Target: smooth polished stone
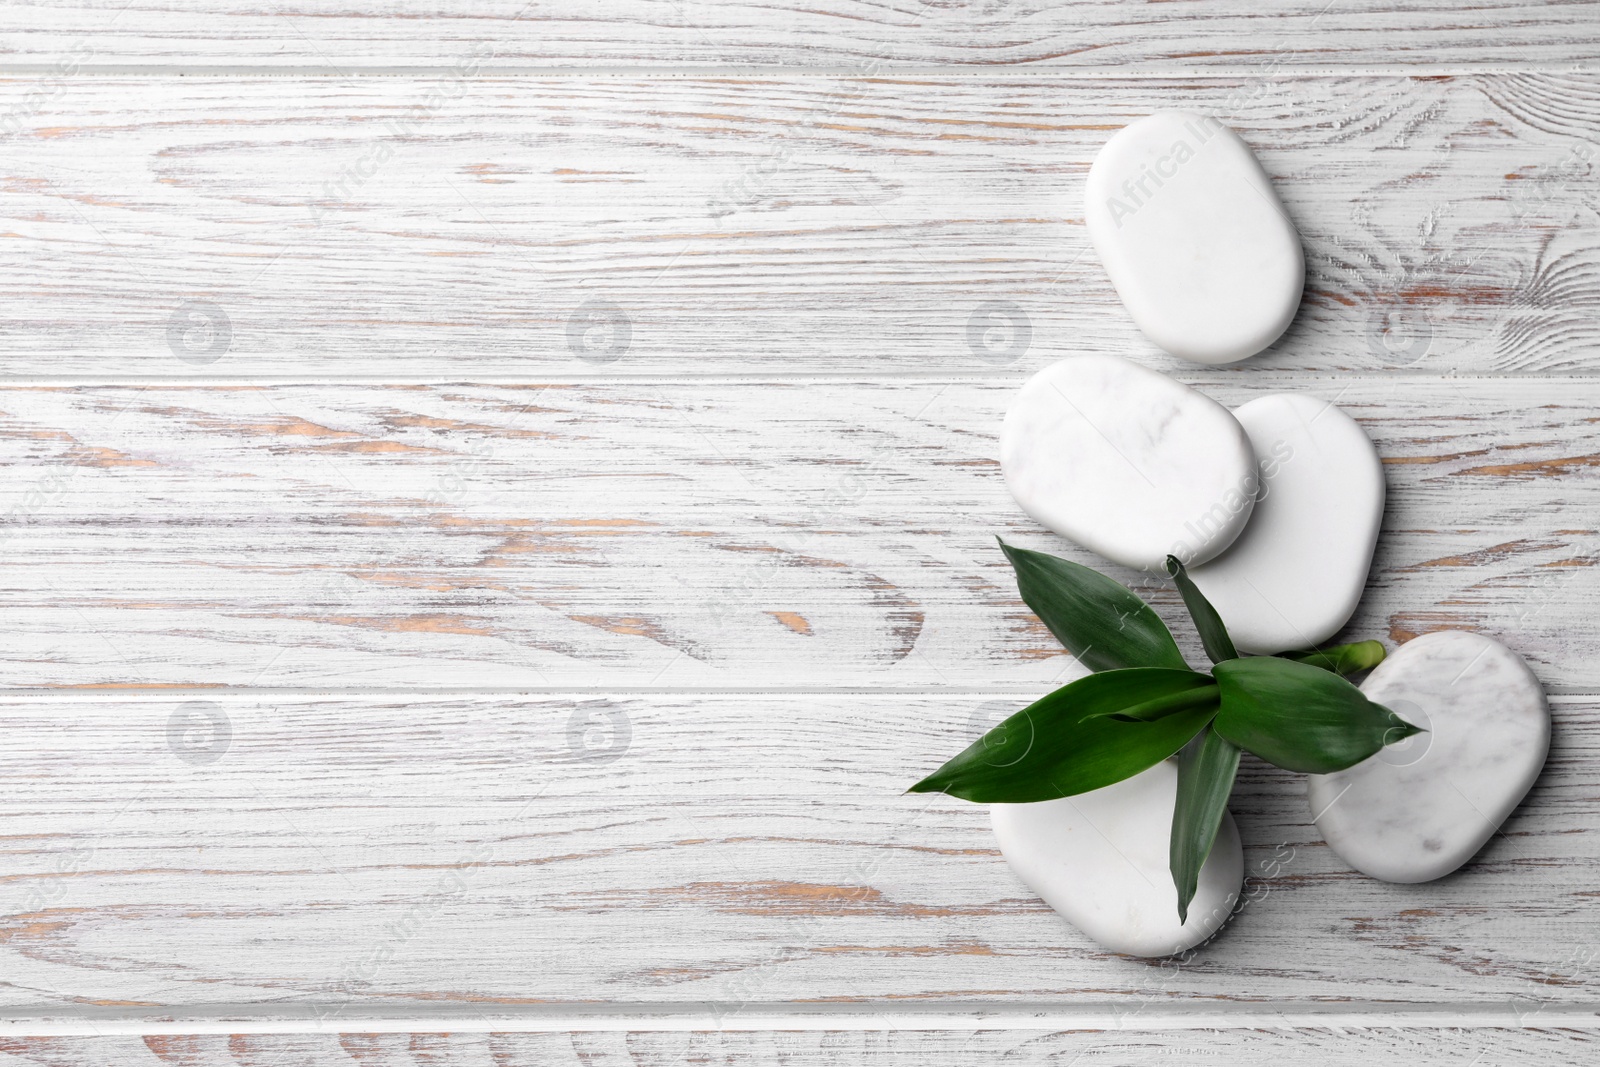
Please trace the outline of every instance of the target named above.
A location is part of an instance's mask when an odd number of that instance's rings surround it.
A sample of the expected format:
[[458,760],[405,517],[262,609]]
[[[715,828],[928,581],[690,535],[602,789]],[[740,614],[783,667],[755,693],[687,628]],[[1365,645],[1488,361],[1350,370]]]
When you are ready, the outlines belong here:
[[1114,356],[1097,354],[1072,357],[1046,367],[1024,384],[1006,414],[1001,435],[1001,465],[1008,487],[1021,507],[1039,523],[1108,559],[1140,569],[1163,569],[1169,552],[1189,562],[1204,562],[1230,545],[1249,519],[1255,496],[1255,456],[1244,429],[1226,408],[1173,379]]
[[1169,844],[1177,781],[1177,764],[1168,760],[1122,782],[1073,797],[1039,803],[991,805],[991,820],[1003,854],[1015,874],[1064,918],[1108,951],[1144,957],[1169,955],[1197,945],[1215,933],[1230,914],[1242,886],[1243,864],[1239,835],[1230,814],[1225,814],[1211,853],[1201,870],[1186,922],[1179,924],[1176,892],[1169,864]]
[[1256,158],[1242,139],[1214,117],[1185,112],[1161,112],[1130,124],[1107,141],[1090,169],[1085,188],[1085,218],[1090,238],[1131,317],[1149,340],[1174,355],[1207,364],[1229,363],[1253,355],[1275,342],[1296,315],[1304,284],[1304,260],[1299,236]]
[[1298,393],[1263,395],[1233,411],[1253,444],[1261,487],[1249,524],[1224,553],[1189,574],[1220,614],[1237,648],[1248,653],[1265,654],[1321,646],[1343,628],[1357,607],[1367,580],[1383,514],[1385,486],[1381,461],[1369,438],[1354,420],[1326,400]]
[[1333,851],[1354,868],[1380,880],[1408,883],[1429,881],[1451,873],[1477,853],[1515,808],[1540,774],[1549,746],[1550,717],[1541,686],[1520,656],[1489,638],[1459,630],[1427,634],[1406,643],[1375,669],[1361,688],[1367,696],[1427,731],[1390,746],[1351,769],[1308,779],[1308,800],[1318,828]]

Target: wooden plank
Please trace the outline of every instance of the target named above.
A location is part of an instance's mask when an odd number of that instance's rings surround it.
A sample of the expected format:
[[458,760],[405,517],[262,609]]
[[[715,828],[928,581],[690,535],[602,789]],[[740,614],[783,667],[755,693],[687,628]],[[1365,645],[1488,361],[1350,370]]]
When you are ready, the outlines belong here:
[[[1026,520],[1006,491],[996,463],[996,437],[1011,382],[950,381],[620,382],[553,386],[13,388],[0,393],[0,581],[9,607],[0,621],[0,681],[11,687],[107,686],[704,688],[971,687],[1038,693],[1079,669],[1019,601],[995,535],[1103,566],[1156,602],[1192,655],[1199,651],[1167,582],[1101,563]],[[1600,383],[1593,379],[1293,378],[1220,374],[1194,380],[1229,405],[1288,387],[1327,397],[1360,419],[1386,461],[1391,495],[1373,577],[1348,635],[1400,642],[1433,629],[1474,628],[1510,644],[1558,691],[1600,690],[1600,638],[1591,622],[1599,597]]]
[[1464,7],[1439,0],[1396,6],[1379,0],[1295,0],[1263,10],[1239,0],[1199,0],[1177,9],[1112,0],[1057,4],[1026,0],[977,5],[939,5],[912,0],[884,4],[855,0],[662,1],[624,0],[579,4],[557,0],[483,0],[463,9],[357,0],[327,11],[275,0],[244,9],[213,0],[173,7],[143,0],[108,7],[77,0],[47,0],[9,9],[1,26],[10,62],[56,62],[80,53],[86,61],[195,69],[217,65],[310,66],[343,71],[406,64],[454,64],[467,58],[544,67],[726,65],[875,69],[935,64],[987,67],[1020,64],[1056,69],[1188,70],[1473,65],[1560,68],[1592,63],[1599,38],[1590,7],[1580,2],[1492,2]]
[[1267,75],[1169,80],[1058,77],[770,78],[465,77],[446,71],[430,78],[67,78],[0,81],[0,115],[7,115],[0,274],[9,294],[0,363],[6,375],[77,379],[251,377],[477,381],[538,375],[1020,373],[1084,349],[1135,355],[1173,369],[1134,329],[1084,238],[1079,197],[1085,170],[1110,132],[1146,112],[1179,104],[1223,115],[1259,150],[1306,242],[1311,280],[1299,320],[1277,347],[1237,370],[1593,373],[1600,293],[1594,166],[1600,147],[1600,75],[1509,74],[1435,78]]
[[970,1067],[971,1063],[1001,1061],[1019,1066],[1079,1063],[1087,1067],[1161,1067],[1179,1056],[1224,1058],[1241,1067],[1271,1067],[1301,1060],[1338,1067],[1399,1063],[1421,1067],[1483,1063],[1518,1065],[1588,1064],[1594,1057],[1598,1031],[1578,1029],[1232,1030],[1153,1034],[980,1031],[698,1033],[452,1034],[235,1035],[6,1039],[0,1042],[0,1063],[10,1067],[169,1067],[207,1062],[263,1067],[287,1061],[305,1067],[401,1067],[674,1067],[686,1063],[713,1063],[734,1067],[781,1063],[789,1067]]
[[976,735],[1007,701],[967,696],[603,695],[474,697],[148,696],[0,699],[7,863],[0,934],[0,1009],[11,1018],[160,1018],[171,1009],[289,1016],[326,1027],[369,1014],[536,1012],[605,1002],[610,1010],[690,1008],[724,1020],[789,1004],[930,1008],[1081,1007],[1152,1026],[1176,1010],[1430,1005],[1479,1006],[1540,1026],[1542,1012],[1594,1007],[1595,879],[1600,867],[1600,703],[1564,698],[1555,704],[1555,743],[1546,773],[1517,814],[1465,871],[1427,886],[1392,886],[1350,872],[1318,839],[1298,776],[1248,760],[1232,804],[1246,847],[1246,900],[1222,936],[1189,959],[1162,964],[1111,957],[1059,920],[1012,877],[996,851],[984,809],[947,798],[903,795],[906,783]]

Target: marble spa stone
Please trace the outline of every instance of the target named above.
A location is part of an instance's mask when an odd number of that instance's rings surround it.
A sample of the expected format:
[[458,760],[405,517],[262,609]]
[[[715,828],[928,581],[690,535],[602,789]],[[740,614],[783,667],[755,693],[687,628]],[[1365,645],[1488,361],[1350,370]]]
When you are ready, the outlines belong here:
[[1001,432],[1001,465],[1007,485],[1020,507],[1041,524],[1112,561],[1136,568],[1163,571],[1169,552],[1190,563],[1206,561],[1230,546],[1250,517],[1256,492],[1255,455],[1246,431],[1228,410],[1202,394],[1166,376],[1114,356],[1095,354],[1067,358],[1043,369],[1024,384],[1007,411]]
[[1090,238],[1131,317],[1149,340],[1174,355],[1207,364],[1233,363],[1267,348],[1285,331],[1297,312],[1304,283],[1304,260],[1299,236],[1256,158],[1242,139],[1214,117],[1185,112],[1161,112],[1130,124],[1107,141],[1091,167],[1085,187],[1085,219]]
[[1372,877],[1399,883],[1426,882],[1449,874],[1475,855],[1516,807],[1541,772],[1548,750],[1551,720],[1540,684],[1518,654],[1489,638],[1467,632],[1451,631],[1428,634],[1406,643],[1374,670],[1361,688],[1370,698],[1430,732],[1413,736],[1344,771],[1308,778],[1308,800],[1319,830],[1333,851],[1352,867]]
[[1261,486],[1249,524],[1224,553],[1189,574],[1220,614],[1236,646],[1245,653],[1267,654],[1322,645],[1341,630],[1355,611],[1366,584],[1383,516],[1385,485],[1381,461],[1369,438],[1354,420],[1329,402],[1306,394],[1262,395],[1233,412],[1252,442]]
[[1176,892],[1168,860],[1177,778],[1176,764],[1169,760],[1122,782],[1073,797],[1039,803],[991,805],[991,820],[1003,854],[1015,874],[1064,918],[1107,951],[1143,957],[1169,955],[1197,945],[1217,931],[1233,909],[1242,885],[1243,863],[1239,836],[1230,813],[1225,815],[1211,853],[1201,871],[1186,923],[1178,923]]

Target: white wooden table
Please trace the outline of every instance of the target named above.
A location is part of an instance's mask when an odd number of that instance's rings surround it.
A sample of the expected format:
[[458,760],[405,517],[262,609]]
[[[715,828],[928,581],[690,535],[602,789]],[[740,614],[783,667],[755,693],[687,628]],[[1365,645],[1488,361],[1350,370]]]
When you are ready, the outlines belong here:
[[[0,1061],[24,1064],[798,1064],[1149,1063],[1213,1056],[1243,1064],[1593,1062],[1600,995],[1600,6],[1582,4],[1044,0],[477,0],[472,4],[40,0],[0,11],[0,492],[2,496]],[[1429,886],[1388,886],[1348,872],[1311,827],[1299,777],[1247,760],[1232,805],[1247,843],[1247,903],[1220,939],[1183,965],[1110,957],[1058,920],[1005,869],[979,807],[900,791],[991,722],[1079,670],[1019,602],[993,536],[1086,558],[1022,517],[996,470],[997,418],[1020,379],[1052,360],[1087,350],[1123,353],[1236,403],[1267,390],[1307,389],[1359,417],[1386,459],[1391,495],[1376,567],[1351,634],[1397,643],[1437,628],[1481,630],[1526,655],[1551,693],[1557,729],[1549,768],[1505,830],[1461,873]],[[1130,324],[1086,242],[1078,196],[1087,165],[1112,129],[1170,105],[1215,112],[1254,145],[1305,238],[1309,279],[1300,319],[1269,354],[1213,371],[1164,358]],[[1142,582],[1163,613],[1179,617],[1169,590]]]

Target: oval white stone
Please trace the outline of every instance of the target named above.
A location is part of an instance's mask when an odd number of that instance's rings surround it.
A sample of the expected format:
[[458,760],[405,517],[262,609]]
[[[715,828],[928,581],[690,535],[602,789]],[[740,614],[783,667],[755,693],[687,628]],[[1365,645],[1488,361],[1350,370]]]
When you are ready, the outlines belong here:
[[1225,814],[1212,851],[1199,876],[1197,891],[1184,924],[1178,923],[1176,891],[1169,866],[1170,831],[1176,795],[1177,769],[1173,761],[1165,761],[1140,774],[1099,790],[1044,803],[991,805],[991,820],[1003,854],[1015,874],[1059,914],[1108,951],[1139,956],[1165,956],[1197,945],[1216,932],[1232,911],[1242,885],[1243,867],[1241,844],[1231,814]]
[[1328,401],[1302,394],[1271,394],[1254,399],[1233,412],[1252,442],[1262,489],[1247,527],[1224,553],[1189,574],[1220,614],[1237,648],[1248,653],[1267,654],[1319,646],[1340,631],[1355,611],[1367,580],[1383,514],[1385,487],[1381,461],[1366,434],[1355,421]]
[[1025,383],[1005,415],[1001,438],[1001,465],[1008,486],[1019,505],[1039,523],[1115,562],[1142,569],[1163,569],[1168,553],[1201,563],[1225,549],[1242,531],[1254,504],[1254,454],[1245,431],[1226,408],[1169,377],[1110,355],[1081,355],[1051,364]]
[[1424,635],[1405,644],[1374,670],[1361,688],[1373,700],[1429,731],[1401,741],[1346,771],[1308,778],[1308,799],[1319,830],[1333,851],[1358,871],[1389,882],[1425,882],[1450,873],[1477,853],[1514,809],[1539,775],[1549,747],[1550,719],[1542,687],[1519,655],[1497,642],[1473,633],[1449,631]]
[[1253,355],[1273,343],[1295,318],[1304,284],[1304,259],[1299,236],[1256,158],[1240,137],[1213,117],[1183,112],[1161,112],[1130,124],[1107,141],[1090,169],[1085,188],[1085,217],[1088,231],[1113,284],[1135,322],[1150,341],[1174,355],[1208,364],[1228,363]]

